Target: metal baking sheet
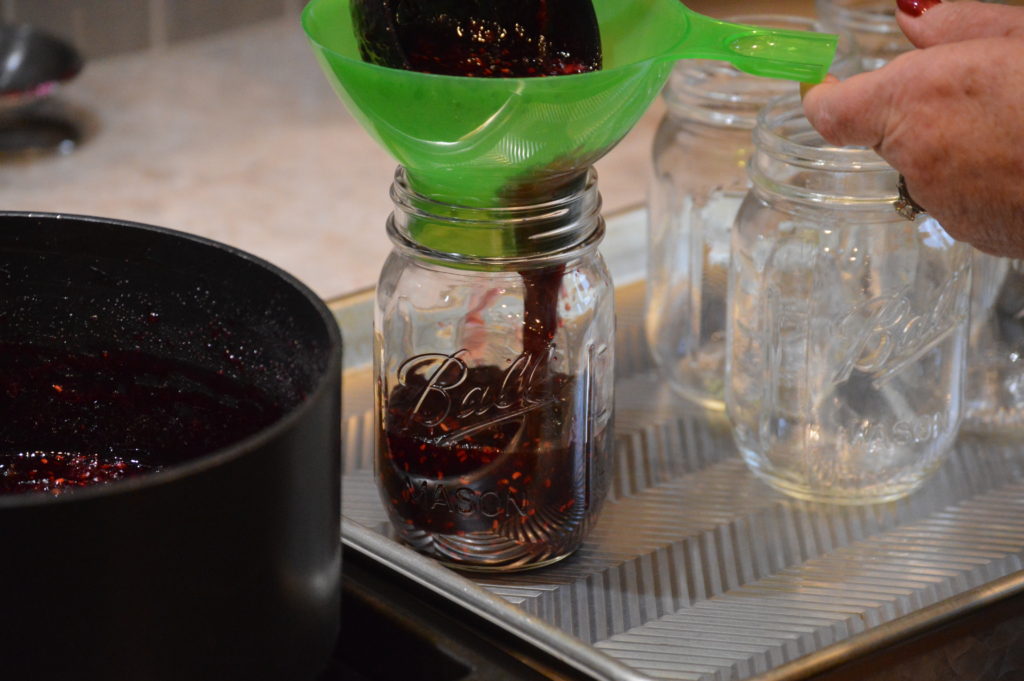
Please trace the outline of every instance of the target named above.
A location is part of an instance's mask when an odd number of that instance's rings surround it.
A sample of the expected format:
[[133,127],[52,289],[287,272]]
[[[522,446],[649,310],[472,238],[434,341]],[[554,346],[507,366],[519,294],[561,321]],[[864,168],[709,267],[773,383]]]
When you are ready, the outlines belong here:
[[599,680],[792,680],[810,676],[1024,590],[1024,445],[961,439],[947,464],[921,491],[902,501],[868,507],[841,507],[791,500],[754,479],[740,459],[722,416],[712,416],[673,395],[651,362],[642,333],[644,213],[638,208],[609,217],[604,251],[617,285],[616,452],[613,491],[604,512],[583,547],[569,559],[541,570],[503,575],[464,574],[451,570],[400,545],[391,531],[373,481],[372,292],[367,291],[330,302],[345,337],[343,543],[443,595],[455,605],[482,616]]

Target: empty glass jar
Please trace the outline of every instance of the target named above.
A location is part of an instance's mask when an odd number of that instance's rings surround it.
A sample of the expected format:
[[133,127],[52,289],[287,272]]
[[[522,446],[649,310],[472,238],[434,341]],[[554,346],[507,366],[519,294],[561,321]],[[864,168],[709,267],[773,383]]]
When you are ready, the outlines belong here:
[[896,4],[894,0],[816,0],[817,15],[824,29],[839,35],[839,52],[854,62],[847,70],[852,72],[873,70],[882,66],[900,54],[915,48],[906,37],[895,19]]
[[935,220],[925,215],[910,223],[893,212],[898,174],[870,150],[828,146],[804,118],[798,97],[779,99],[762,111],[754,136],[756,149],[751,162],[752,191],[744,201],[734,227],[729,301],[727,409],[742,456],[757,475],[782,491],[802,499],[846,503],[873,503],[901,497],[915,489],[942,463],[956,436],[961,416],[971,274],[970,247],[954,242]]
[[[719,61],[683,60],[675,66],[663,94],[667,108],[653,141],[653,171],[648,194],[648,272],[645,318],[646,335],[653,357],[679,395],[712,410],[724,409],[725,309],[730,230],[738,208],[749,187],[746,166],[752,150],[752,132],[759,109],[775,96],[798,91],[795,82],[753,77]],[[732,21],[799,30],[815,30],[816,24],[808,18],[773,15],[731,16]]]
[[998,438],[1024,436],[1024,261],[997,257],[973,251],[974,274],[971,307],[971,327],[968,351],[963,429],[976,434]]
[[378,441],[376,470],[382,501],[400,538],[417,550],[455,567],[479,570],[514,570],[540,566],[562,559],[578,547],[597,514],[608,489],[612,421],[614,320],[612,281],[597,248],[605,230],[593,173],[554,195],[508,205],[476,207],[443,203],[414,192],[400,169],[392,187],[395,208],[387,227],[395,248],[384,265],[378,285],[375,318],[375,355]]
[[[877,69],[904,52],[912,50],[914,46],[901,30],[896,18],[896,2],[892,0],[815,0],[816,13],[823,29],[839,35],[838,54],[853,61],[843,71],[848,74]],[[997,2],[1000,0],[980,0],[984,2]]]

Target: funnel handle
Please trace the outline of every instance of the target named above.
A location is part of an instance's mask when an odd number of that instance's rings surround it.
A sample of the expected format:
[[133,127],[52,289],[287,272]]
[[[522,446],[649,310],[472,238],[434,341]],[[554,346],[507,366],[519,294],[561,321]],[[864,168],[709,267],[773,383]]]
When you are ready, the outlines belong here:
[[827,74],[836,52],[838,36],[825,33],[771,28],[721,21],[692,11],[689,16],[690,24],[686,38],[673,53],[675,58],[702,58],[728,61],[737,68],[754,75],[807,82],[820,82]]

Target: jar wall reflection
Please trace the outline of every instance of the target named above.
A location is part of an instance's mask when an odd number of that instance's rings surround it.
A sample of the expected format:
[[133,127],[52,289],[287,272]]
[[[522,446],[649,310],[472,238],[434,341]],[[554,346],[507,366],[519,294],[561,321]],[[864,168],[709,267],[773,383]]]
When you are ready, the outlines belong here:
[[781,99],[763,111],[755,135],[756,150],[750,167],[754,188],[742,205],[734,230],[729,305],[729,376],[727,402],[737,444],[751,469],[770,484],[799,498],[846,503],[871,503],[900,497],[914,490],[943,462],[960,426],[971,273],[970,248],[951,239],[934,219],[923,215],[911,223],[894,214],[897,173],[871,151],[830,147],[809,127],[797,98]]
[[[730,233],[738,208],[748,190],[747,163],[752,150],[751,134],[759,109],[775,96],[798,91],[795,82],[753,77],[721,62],[689,60],[677,64],[663,93],[667,108],[653,141],[652,174],[648,199],[648,280],[645,313],[646,336],[656,362],[678,394],[711,410],[724,410],[725,308],[730,249]],[[816,22],[802,17],[772,15],[731,16],[732,21],[799,30],[817,30]]]
[[970,341],[967,359],[967,376],[963,430],[976,434],[999,438],[1024,436],[1024,261],[997,257],[973,251],[974,279],[971,303],[971,322]]

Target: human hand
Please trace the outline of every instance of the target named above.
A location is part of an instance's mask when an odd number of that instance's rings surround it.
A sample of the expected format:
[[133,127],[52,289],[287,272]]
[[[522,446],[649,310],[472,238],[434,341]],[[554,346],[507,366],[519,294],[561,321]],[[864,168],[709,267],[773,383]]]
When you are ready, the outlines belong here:
[[[972,2],[937,4],[937,0],[900,0],[899,25],[919,49],[902,55],[880,69],[839,81],[832,78],[806,92],[803,109],[814,127],[832,144],[872,147],[905,177],[910,195],[945,227],[950,236],[993,254],[1024,259],[1024,8]],[[918,16],[911,14],[917,8],[928,9]]]

